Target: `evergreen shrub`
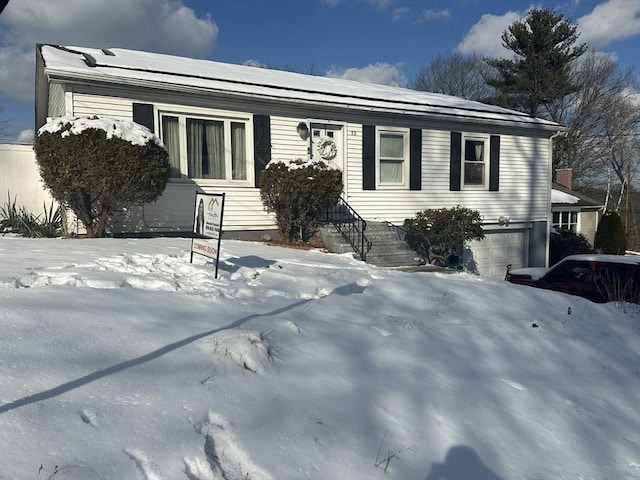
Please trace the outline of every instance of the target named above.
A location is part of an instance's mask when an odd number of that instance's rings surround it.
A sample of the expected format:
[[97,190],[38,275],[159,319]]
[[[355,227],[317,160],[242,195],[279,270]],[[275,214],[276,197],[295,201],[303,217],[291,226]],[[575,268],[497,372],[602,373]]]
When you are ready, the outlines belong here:
[[618,214],[612,211],[607,211],[599,221],[594,242],[594,249],[600,253],[609,254],[625,254],[627,243],[626,234],[621,220]]
[[561,229],[552,232],[550,236],[550,265],[554,265],[564,258],[569,255],[587,253],[593,253],[593,248],[585,236],[567,229]]
[[279,230],[283,240],[290,243],[299,240],[308,241],[316,231],[322,215],[326,209],[337,204],[339,198],[343,188],[342,173],[339,169],[330,169],[324,161],[305,161],[301,159],[291,161],[272,161],[260,175],[260,195],[266,211],[275,213]]
[[34,143],[34,148],[42,179],[54,198],[63,206],[72,210],[84,225],[88,237],[104,237],[107,222],[113,214],[128,207],[148,203],[157,199],[165,189],[170,173],[168,154],[162,142],[146,128],[131,122],[94,116],[90,117],[63,117],[52,120],[39,131]]
[[409,246],[420,255],[429,263],[444,266],[458,266],[465,242],[471,240],[480,240],[484,238],[482,226],[482,220],[479,211],[459,206],[452,208],[428,209],[416,213],[413,218],[404,220],[404,228],[406,232],[405,238]]

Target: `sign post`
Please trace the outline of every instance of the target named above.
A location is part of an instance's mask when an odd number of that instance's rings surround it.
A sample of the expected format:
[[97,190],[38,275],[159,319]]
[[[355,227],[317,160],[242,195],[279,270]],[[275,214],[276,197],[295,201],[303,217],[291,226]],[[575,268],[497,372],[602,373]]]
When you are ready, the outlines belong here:
[[215,278],[217,278],[219,257],[220,243],[225,194],[212,194],[196,193],[195,200],[194,218],[190,262],[193,263],[193,257],[194,253],[214,259],[215,259]]

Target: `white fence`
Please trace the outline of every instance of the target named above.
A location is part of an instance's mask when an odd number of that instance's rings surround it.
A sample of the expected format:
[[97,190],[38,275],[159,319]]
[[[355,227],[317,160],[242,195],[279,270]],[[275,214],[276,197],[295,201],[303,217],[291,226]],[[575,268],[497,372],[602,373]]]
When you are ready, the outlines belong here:
[[37,215],[44,214],[44,205],[48,209],[52,203],[52,198],[45,189],[41,180],[32,145],[6,144],[0,144],[0,205],[5,205],[7,201],[16,202],[17,207],[23,207],[28,211]]

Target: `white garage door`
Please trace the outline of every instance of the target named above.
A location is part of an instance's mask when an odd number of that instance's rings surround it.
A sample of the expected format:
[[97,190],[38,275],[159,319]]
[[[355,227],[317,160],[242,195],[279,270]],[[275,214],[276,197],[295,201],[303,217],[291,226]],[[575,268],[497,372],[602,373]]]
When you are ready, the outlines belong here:
[[490,232],[485,231],[485,238],[480,241],[473,241],[468,244],[472,252],[465,252],[465,265],[469,265],[469,262],[475,261],[478,273],[483,276],[500,277],[504,277],[506,270],[506,265],[511,264],[513,268],[520,268],[525,266],[525,254],[527,246],[526,237],[527,233],[526,230],[510,230],[512,231]]

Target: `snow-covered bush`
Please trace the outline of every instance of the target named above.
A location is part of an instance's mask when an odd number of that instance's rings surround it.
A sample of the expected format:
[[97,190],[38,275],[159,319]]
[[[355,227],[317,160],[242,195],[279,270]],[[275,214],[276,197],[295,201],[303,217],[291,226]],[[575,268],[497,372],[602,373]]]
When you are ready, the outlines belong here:
[[418,212],[413,218],[405,220],[404,225],[408,245],[429,263],[444,266],[459,266],[464,243],[470,240],[479,240],[484,238],[481,215],[478,211],[459,206],[452,208],[429,209]]
[[336,204],[343,189],[342,174],[339,169],[332,169],[323,161],[306,161],[299,159],[292,161],[272,161],[262,173],[260,179],[261,198],[266,210],[275,214],[282,239],[288,242],[292,242],[298,239],[306,241],[315,233],[320,217],[326,209]]
[[88,237],[100,237],[104,235],[107,223],[112,214],[126,207],[143,204],[156,200],[163,192],[169,179],[170,167],[167,151],[161,141],[145,127],[132,122],[103,117],[61,117],[53,119],[40,129],[34,143],[34,148],[42,179],[54,198],[63,206],[72,210],[85,226]]

